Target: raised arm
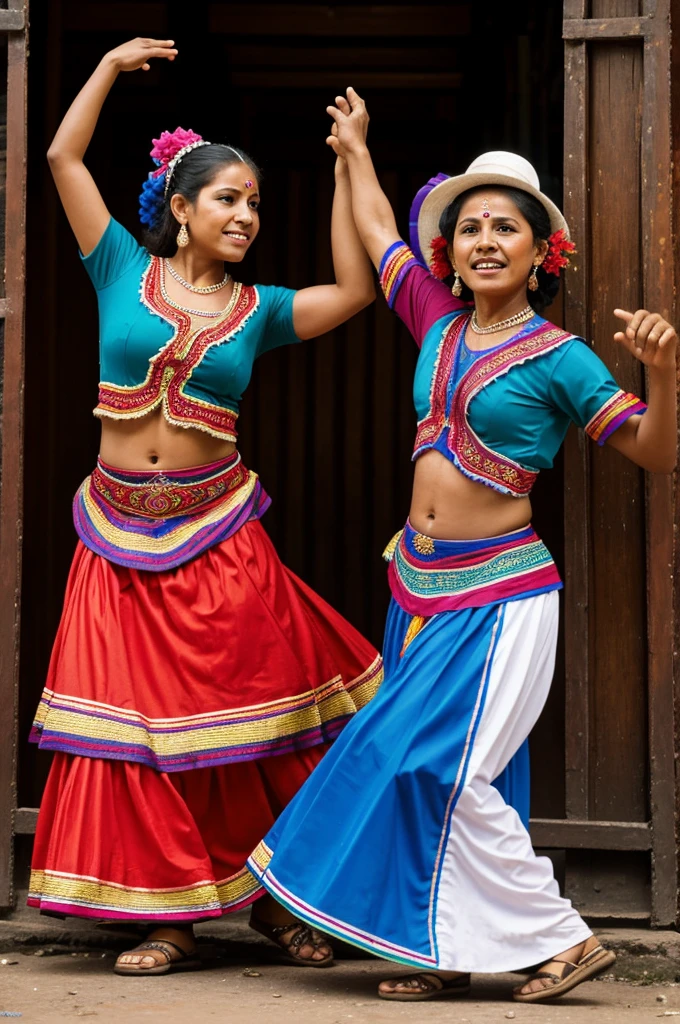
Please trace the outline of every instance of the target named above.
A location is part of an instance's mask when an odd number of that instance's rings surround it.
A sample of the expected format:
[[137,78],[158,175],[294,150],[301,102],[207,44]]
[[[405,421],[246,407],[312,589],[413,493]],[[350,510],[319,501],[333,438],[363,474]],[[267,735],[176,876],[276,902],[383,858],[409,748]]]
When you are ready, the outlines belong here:
[[614,313],[626,324],[625,329],[613,335],[616,340],[648,368],[647,411],[642,415],[632,416],[608,438],[607,443],[638,465],[651,472],[671,473],[675,467],[677,458],[677,397],[676,352],[678,339],[675,329],[658,314],[650,314],[645,309],[632,313],[618,309]]
[[92,251],[103,234],[109,222],[110,214],[94,180],[82,161],[93,134],[104,102],[120,71],[149,70],[149,58],[160,57],[173,60],[177,53],[172,40],[156,40],[139,38],[126,43],[107,53],[69,108],[54,138],[47,155],[51,171],[66,214],[81,251],[85,255]]
[[[335,284],[312,286],[296,292],[293,307],[294,328],[299,338],[306,339],[318,336],[338,326],[372,302],[376,295],[370,263],[354,222],[349,174],[345,160],[338,155],[335,170],[335,190],[331,222],[331,241]],[[338,102],[344,103],[349,113],[349,105],[339,96]]]
[[347,89],[348,106],[340,103],[327,109],[334,122],[332,133],[327,141],[337,154],[345,157],[349,171],[352,189],[352,208],[359,235],[374,265],[378,268],[387,248],[400,238],[395,217],[388,199],[380,186],[366,142],[366,131],[369,119],[364,100],[351,87]]

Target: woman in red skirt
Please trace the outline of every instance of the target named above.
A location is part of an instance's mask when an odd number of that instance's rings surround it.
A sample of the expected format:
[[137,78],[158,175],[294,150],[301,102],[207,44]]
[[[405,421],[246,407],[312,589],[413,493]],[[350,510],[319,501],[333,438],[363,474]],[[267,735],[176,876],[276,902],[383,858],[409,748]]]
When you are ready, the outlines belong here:
[[32,738],[55,754],[38,822],[28,903],[46,912],[143,923],[149,927],[148,941],[116,960],[117,973],[154,974],[196,964],[192,924],[256,903],[250,924],[279,944],[296,963],[318,967],[330,964],[333,952],[318,934],[273,903],[246,868],[244,862],[354,712],[372,698],[382,677],[381,657],[352,627],[281,564],[259,521],[270,502],[255,475],[244,467],[235,446],[239,403],[257,357],[270,349],[322,334],[348,319],[373,299],[372,272],[352,220],[349,179],[344,161],[338,160],[331,231],[336,284],[294,291],[274,286],[243,286],[224,269],[240,261],[258,233],[259,172],[244,152],[179,129],[154,140],[155,165],[140,199],[145,248],[111,217],[83,159],[104,101],[120,71],[148,70],[150,58],[175,59],[173,41],[137,39],[108,53],[71,106],[48,153],[55,182],[99,301],[101,382],[97,409],[102,425],[101,458],[74,498],[74,522],[80,538],[69,579],[63,614]]

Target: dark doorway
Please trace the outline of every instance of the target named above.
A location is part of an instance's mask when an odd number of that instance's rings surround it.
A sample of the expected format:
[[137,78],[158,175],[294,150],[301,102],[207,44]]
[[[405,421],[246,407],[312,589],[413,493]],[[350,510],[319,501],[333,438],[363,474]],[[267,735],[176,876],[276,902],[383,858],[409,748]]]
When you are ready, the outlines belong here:
[[[87,159],[114,216],[137,232],[137,196],[150,164],[151,138],[180,124],[213,139],[241,144],[265,170],[263,230],[241,279],[299,287],[331,279],[329,216],[333,184],[326,107],[339,89],[351,84],[366,97],[371,115],[371,147],[405,236],[411,196],[433,173],[463,171],[472,158],[486,149],[513,149],[532,160],[549,195],[561,202],[563,73],[560,5],[532,2],[488,8],[473,3],[391,4],[389,18],[361,5],[192,3],[190,19],[183,3],[136,4],[54,0],[33,10],[31,57],[26,455],[19,805],[38,806],[47,760],[24,743],[43,682],[75,539],[70,517],[71,495],[95,462],[99,428],[91,414],[98,380],[95,301],[47,173],[44,153],[61,114],[104,52],[133,35],[173,37],[181,49],[176,64],[120,77],[108,101]],[[330,336],[270,355],[259,364],[243,407],[239,434],[244,462],[259,472],[275,503],[264,521],[284,561],[379,645],[388,595],[380,552],[407,514],[411,479],[410,455],[415,423],[411,392],[416,347],[379,298],[373,307]],[[563,814],[564,672],[560,661],[550,704],[532,742],[542,770],[536,776],[533,815],[557,818]],[[535,501],[537,526],[561,564],[563,551],[562,475],[560,467],[543,477]]]

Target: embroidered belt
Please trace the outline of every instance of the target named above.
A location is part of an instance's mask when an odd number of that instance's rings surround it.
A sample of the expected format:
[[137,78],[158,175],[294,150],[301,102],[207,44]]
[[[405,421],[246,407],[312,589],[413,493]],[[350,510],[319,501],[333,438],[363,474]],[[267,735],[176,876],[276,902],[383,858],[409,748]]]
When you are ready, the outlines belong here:
[[261,517],[271,503],[255,473],[249,472],[242,464],[238,452],[226,459],[196,468],[158,473],[131,472],[114,469],[98,460],[96,469],[83,483],[76,494],[73,505],[74,524],[79,537],[88,548],[112,562],[130,568],[160,572],[177,567],[231,536],[247,521]]
[[389,563],[388,575],[391,591],[398,604],[411,615],[426,617],[445,611],[478,607],[559,589],[563,586],[550,553],[531,526],[508,534],[487,539],[464,541],[436,540],[418,533],[407,521],[405,528],[393,538],[383,555]]

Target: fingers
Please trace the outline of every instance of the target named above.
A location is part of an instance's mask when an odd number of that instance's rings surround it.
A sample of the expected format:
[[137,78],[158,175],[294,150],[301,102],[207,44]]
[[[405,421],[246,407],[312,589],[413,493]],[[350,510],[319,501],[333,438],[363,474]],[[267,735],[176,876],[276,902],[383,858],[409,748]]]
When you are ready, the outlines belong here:
[[658,347],[661,349],[673,344],[677,343],[677,335],[675,329],[669,325],[662,335],[658,343]]
[[339,141],[336,137],[331,135],[326,138],[326,144],[330,146],[334,153],[338,156],[342,155],[341,147]]
[[656,365],[656,354],[662,350],[667,352],[677,344],[677,336],[674,328],[659,314],[642,309],[631,313],[618,309],[614,311],[616,316],[627,324],[625,331],[619,331],[614,334],[614,340],[623,345],[638,358],[650,365]]
[[148,38],[141,38],[136,41],[147,47],[157,49],[155,48],[170,49],[175,48],[175,41],[171,39],[164,40]]
[[335,97],[335,101],[337,108],[341,110],[343,114],[347,116],[351,113],[351,109],[349,103],[346,98],[341,95]]
[[330,105],[326,107],[326,111],[334,120],[337,123],[341,122],[345,117],[345,114],[335,106]]
[[349,102],[352,110],[354,110],[361,106],[365,107],[365,103],[353,87],[349,86],[346,91]]

